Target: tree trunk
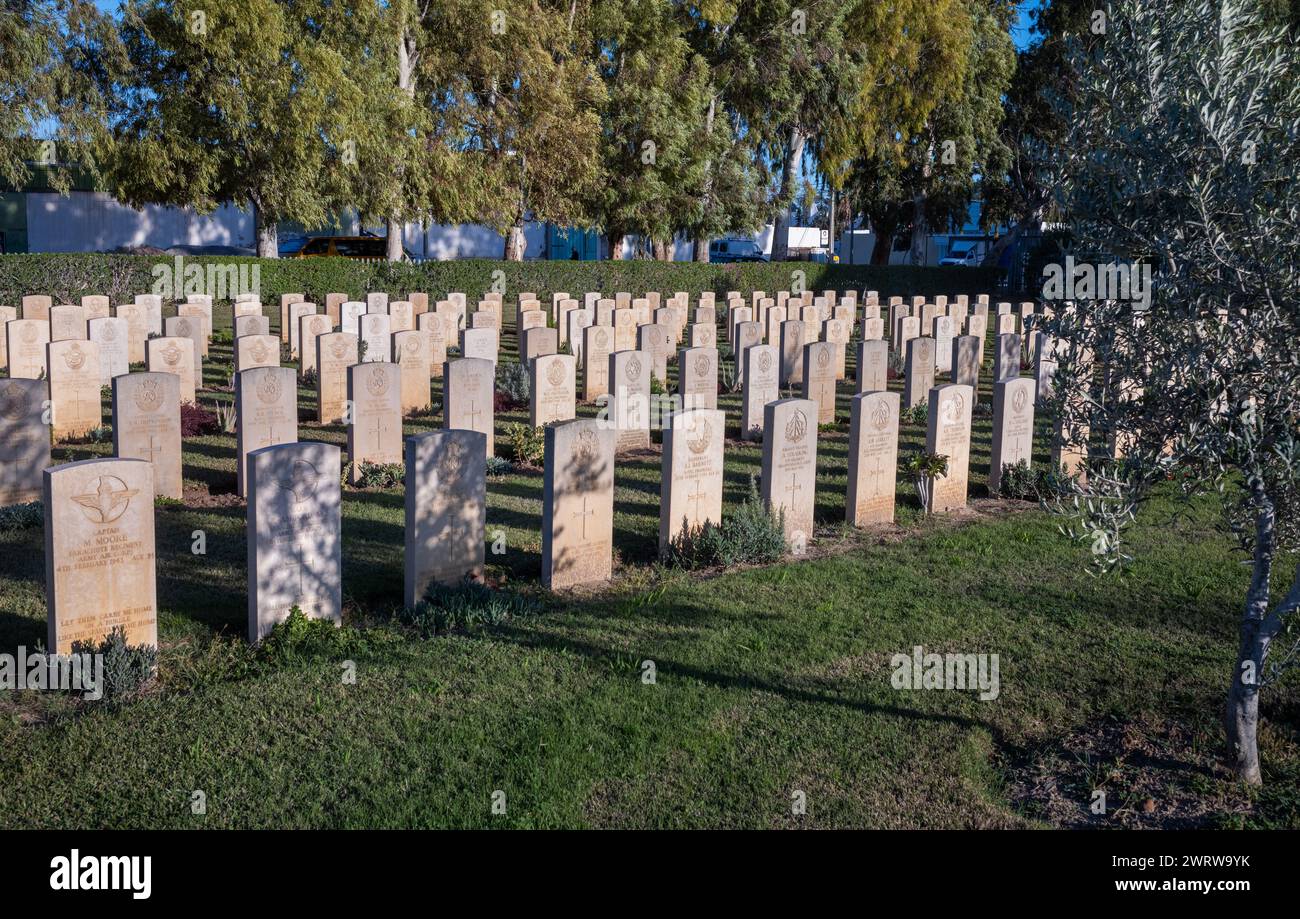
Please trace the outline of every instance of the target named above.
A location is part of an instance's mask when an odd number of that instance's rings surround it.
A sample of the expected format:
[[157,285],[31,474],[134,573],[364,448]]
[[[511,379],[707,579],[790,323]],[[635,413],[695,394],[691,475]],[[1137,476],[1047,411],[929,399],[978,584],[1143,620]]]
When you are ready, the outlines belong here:
[[802,159],[807,137],[797,126],[790,129],[777,203],[778,209],[774,221],[774,226],[771,261],[780,261],[788,259],[789,247],[790,208],[799,165]]
[[507,232],[504,253],[504,259],[508,261],[523,261],[526,247],[523,223],[521,219]]
[[1253,501],[1257,510],[1252,579],[1239,629],[1239,648],[1237,664],[1228,693],[1225,723],[1229,752],[1239,779],[1251,785],[1262,785],[1257,741],[1259,692],[1269,646],[1281,623],[1280,612],[1269,615],[1271,571],[1275,544],[1275,521],[1273,505],[1261,481],[1257,479],[1251,486]]
[[699,263],[705,263],[709,262],[709,249],[711,241],[708,237],[696,237],[693,242],[693,261]]
[[[404,27],[398,38],[398,88],[412,103],[414,99],[414,86],[413,73],[416,56],[413,31]],[[386,259],[391,262],[404,261],[403,234],[404,222],[399,215],[394,214],[387,219]],[[399,166],[397,175],[393,178],[398,188],[403,186],[403,168]]]
[[917,266],[924,266],[926,259],[926,243],[928,235],[928,229],[924,211],[925,205],[925,195],[919,192],[913,196],[913,211],[911,241],[909,256],[909,264]]
[[887,223],[873,219],[869,222],[875,233],[875,239],[869,263],[874,266],[889,265],[889,259],[898,225],[896,221]]
[[933,172],[934,144],[932,139],[928,150],[928,155],[922,170],[922,183],[912,197],[912,234],[909,263],[918,266],[925,265],[928,231],[928,225],[925,214],[925,204],[927,197],[925,189]]
[[[713,160],[710,156],[705,163],[705,181],[702,199],[702,212],[706,221],[708,220],[711,203],[713,183]],[[709,259],[709,247],[711,240],[707,237],[697,235],[693,241],[693,250],[692,261],[699,263],[707,263]],[[705,122],[705,131],[706,141],[712,150],[712,135],[716,114],[717,96],[713,95],[710,100]]]
[[655,240],[653,244],[654,259],[663,262],[672,260],[672,248],[671,243],[660,240]]
[[609,235],[609,258],[612,260],[619,260],[623,259],[622,252],[625,235],[620,232]]
[[263,209],[255,205],[255,227],[257,256],[261,258],[275,259],[279,257],[278,252],[278,228],[276,220],[269,220],[265,218]]
[[403,238],[403,223],[400,218],[390,217],[387,222],[386,259],[391,262],[402,261],[404,257]]

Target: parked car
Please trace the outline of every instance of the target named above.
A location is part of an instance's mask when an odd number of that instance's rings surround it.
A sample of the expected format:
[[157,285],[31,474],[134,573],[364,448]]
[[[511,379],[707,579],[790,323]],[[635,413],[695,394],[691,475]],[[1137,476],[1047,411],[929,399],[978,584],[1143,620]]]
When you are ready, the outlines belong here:
[[[310,236],[286,242],[280,249],[281,258],[339,257],[357,259],[385,259],[387,251],[387,237],[365,235],[363,236]],[[406,257],[411,258],[410,253],[404,250]]]
[[939,260],[939,266],[951,266],[978,267],[982,261],[987,248],[987,243],[982,240],[967,240],[959,239],[952,242],[947,256]]
[[710,244],[709,257],[710,263],[755,262],[765,262],[770,260],[752,239],[741,238],[714,239]]

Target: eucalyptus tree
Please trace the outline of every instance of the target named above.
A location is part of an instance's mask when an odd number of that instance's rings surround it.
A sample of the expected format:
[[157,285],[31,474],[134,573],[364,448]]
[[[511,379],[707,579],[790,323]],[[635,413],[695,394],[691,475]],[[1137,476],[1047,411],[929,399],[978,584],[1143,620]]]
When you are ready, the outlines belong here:
[[113,107],[113,79],[126,64],[113,22],[88,0],[6,0],[0,10],[0,181],[19,188],[31,177],[31,164],[42,165],[52,186],[65,191],[70,185],[70,163],[95,173],[107,138],[108,123]]
[[426,74],[430,91],[438,93],[437,111],[458,119],[462,140],[454,149],[474,165],[475,218],[505,235],[504,258],[521,261],[525,250],[524,226],[527,220],[582,226],[590,221],[589,207],[601,177],[599,110],[606,92],[584,41],[586,4],[548,0],[504,6],[495,0],[446,0],[432,6],[429,21],[441,36],[444,52]]
[[347,123],[348,99],[357,96],[335,34],[312,27],[333,6],[325,0],[228,0],[218,5],[197,0],[133,0],[122,7],[121,32],[132,70],[119,89],[125,108],[115,123],[110,181],[119,197],[133,206],[158,203],[209,211],[229,201],[254,210],[258,256],[278,257],[278,221],[291,219],[310,226],[332,220],[340,201],[333,171],[346,155],[338,144],[356,134],[356,126]]
[[[1091,546],[1098,565],[1109,569],[1126,562],[1125,533],[1138,509],[1154,495],[1172,490],[1185,497],[1214,492],[1251,571],[1236,621],[1238,636],[1226,694],[1225,725],[1232,762],[1242,781],[1262,782],[1258,743],[1261,691],[1278,681],[1300,652],[1294,626],[1300,592],[1300,365],[1300,184],[1295,181],[1300,152],[1300,61],[1293,37],[1259,0],[1117,0],[1107,7],[1104,35],[1090,47],[1076,42],[1072,59],[1079,74],[1071,106],[1062,114],[1069,131],[1059,149],[1062,209],[1069,214],[1077,279],[1097,282],[1054,309],[1042,328],[1057,344],[1053,396],[1044,400],[1067,444],[1089,450],[1082,472],[1053,507],[1070,518],[1070,531]],[[1129,264],[1153,269],[1153,283],[1136,304],[1112,283]]]
[[965,220],[982,176],[1006,174],[1010,153],[998,133],[1002,118],[1002,100],[1016,63],[1009,30],[1015,8],[1006,0],[951,0],[946,4],[915,9],[905,32],[896,37],[902,67],[895,63],[897,83],[860,100],[852,119],[828,133],[823,168],[836,184],[847,190],[855,208],[868,218],[878,237],[872,260],[884,264],[897,231],[911,227],[910,261],[922,264],[931,228]]

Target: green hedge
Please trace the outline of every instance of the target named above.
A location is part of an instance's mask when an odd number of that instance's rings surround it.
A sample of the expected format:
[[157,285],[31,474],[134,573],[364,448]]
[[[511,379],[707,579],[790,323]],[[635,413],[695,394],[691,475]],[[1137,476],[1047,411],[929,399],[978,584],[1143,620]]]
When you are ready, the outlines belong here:
[[[232,266],[247,271],[259,267],[261,302],[276,305],[282,293],[301,292],[320,303],[327,292],[343,292],[358,298],[368,291],[386,291],[396,297],[414,291],[426,291],[433,302],[451,291],[464,291],[472,304],[499,279],[509,301],[518,291],[535,291],[547,299],[552,291],[566,291],[578,297],[595,289],[610,295],[623,289],[634,293],[714,290],[719,296],[730,290],[771,292],[791,289],[797,272],[803,272],[807,289],[878,290],[882,296],[994,293],[998,270],[984,268],[826,265],[804,262],[715,264],[649,261],[529,261],[518,263],[481,259],[420,263],[369,263],[339,258],[269,259],[186,256],[184,266]],[[0,255],[0,304],[16,305],[24,294],[49,294],[58,302],[75,302],[84,294],[107,294],[114,303],[130,301],[135,294],[153,292],[158,268],[166,265],[174,274],[175,257],[96,254]]]

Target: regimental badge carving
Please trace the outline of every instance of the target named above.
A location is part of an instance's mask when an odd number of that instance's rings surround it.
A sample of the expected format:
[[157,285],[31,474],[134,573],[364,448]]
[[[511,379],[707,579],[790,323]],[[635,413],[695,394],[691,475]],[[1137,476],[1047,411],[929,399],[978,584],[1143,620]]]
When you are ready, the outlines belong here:
[[296,460],[293,465],[288,478],[275,480],[277,486],[291,495],[293,504],[299,504],[306,500],[315,493],[320,476],[319,471],[315,465],[305,460]]
[[759,356],[758,363],[758,368],[761,373],[766,374],[772,371],[774,362],[771,352],[764,352]]
[[415,338],[407,339],[403,350],[409,354],[414,355],[418,354],[420,346],[419,340]]
[[945,425],[952,425],[960,423],[964,416],[964,397],[959,394],[955,394],[944,402],[942,410],[942,420]]
[[571,454],[573,460],[589,463],[596,458],[598,451],[598,441],[595,432],[589,429],[585,429],[577,433],[574,439]]
[[1027,388],[1018,386],[1012,398],[1012,409],[1015,414],[1022,414],[1026,407],[1028,401]]
[[373,396],[377,397],[383,395],[388,391],[390,383],[387,370],[383,368],[374,368],[367,374],[366,385],[367,391]]
[[26,325],[21,332],[22,341],[27,344],[32,344],[36,342],[39,336],[38,328],[34,325]]
[[321,334],[324,330],[325,326],[325,318],[317,316],[311,323],[311,329],[312,334],[317,335]]
[[102,475],[90,483],[88,493],[72,496],[72,500],[79,505],[86,518],[95,524],[107,524],[118,520],[128,509],[131,498],[138,494],[138,490],[128,488],[122,479],[111,475]]
[[597,348],[603,349],[607,347],[609,343],[609,334],[603,329],[597,331],[595,338],[595,343]]
[[694,368],[697,376],[704,377],[709,374],[712,366],[711,359],[708,355],[701,354],[696,357],[694,364]]
[[160,352],[165,364],[170,367],[177,367],[180,363],[182,356],[182,350],[174,343],[170,343]]
[[831,359],[830,349],[826,348],[818,348],[816,361],[819,368],[824,370],[829,366]]
[[152,412],[158,409],[162,403],[162,394],[156,379],[144,379],[134,388],[133,401],[142,412]]
[[879,399],[876,403],[872,411],[871,419],[872,423],[876,430],[883,431],[889,426],[891,420],[889,406],[883,399]]
[[258,340],[251,345],[250,354],[254,361],[261,363],[267,360],[270,355],[270,350],[266,343],[262,340]]
[[117,339],[115,324],[111,322],[104,322],[99,325],[100,333],[100,337],[103,341],[112,342]]
[[335,340],[329,345],[330,354],[337,360],[343,360],[348,351],[348,343],[344,340]]
[[63,358],[66,366],[74,372],[79,371],[84,367],[87,357],[80,345],[74,345],[63,352]]
[[283,392],[283,386],[280,380],[280,375],[275,373],[265,373],[255,389],[258,397],[264,404],[273,404],[279,401]]
[[643,369],[640,359],[636,357],[632,357],[625,365],[625,373],[629,382],[637,382],[641,377]]
[[552,360],[549,364],[546,374],[547,379],[550,384],[557,387],[563,383],[565,378],[565,369],[561,360]]
[[440,480],[446,481],[458,478],[462,471],[465,461],[465,448],[463,443],[459,440],[452,439],[447,441],[438,462],[438,473]]
[[181,318],[177,324],[178,334],[183,337],[192,337],[192,327],[190,321],[187,319]]
[[687,444],[691,453],[698,455],[703,453],[708,449],[711,438],[711,426],[706,419],[697,419],[696,423],[687,436]]
[[25,387],[19,384],[0,381],[0,416],[10,421],[16,421],[22,418],[28,413],[30,405],[28,392]]
[[800,442],[806,436],[808,429],[808,419],[805,413],[801,410],[795,410],[792,416],[785,427],[784,435],[787,441],[792,444]]

